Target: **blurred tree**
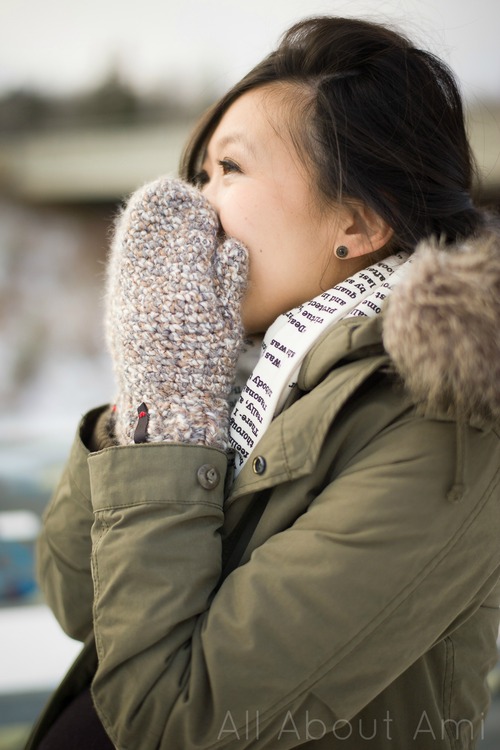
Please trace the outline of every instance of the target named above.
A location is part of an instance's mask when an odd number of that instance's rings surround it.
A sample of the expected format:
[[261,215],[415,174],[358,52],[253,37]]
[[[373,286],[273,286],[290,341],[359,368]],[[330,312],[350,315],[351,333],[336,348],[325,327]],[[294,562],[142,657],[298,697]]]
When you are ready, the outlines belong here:
[[213,98],[203,94],[202,100],[190,100],[167,88],[147,95],[137,92],[121,73],[118,65],[114,65],[100,84],[90,91],[62,97],[47,95],[30,90],[16,90],[4,95],[0,100],[0,135],[19,134],[32,131],[97,127],[113,127],[140,124],[191,120],[201,112]]
[[7,93],[0,101],[0,132],[5,133],[17,133],[28,130],[42,128],[44,124],[52,105],[50,101],[43,95],[30,90],[21,89]]
[[122,77],[118,69],[112,69],[104,81],[95,89],[77,99],[74,103],[74,113],[81,124],[99,122],[99,124],[110,124],[114,125],[118,123],[127,124],[133,123],[140,119],[141,110],[145,109],[146,102],[139,98],[128,83]]

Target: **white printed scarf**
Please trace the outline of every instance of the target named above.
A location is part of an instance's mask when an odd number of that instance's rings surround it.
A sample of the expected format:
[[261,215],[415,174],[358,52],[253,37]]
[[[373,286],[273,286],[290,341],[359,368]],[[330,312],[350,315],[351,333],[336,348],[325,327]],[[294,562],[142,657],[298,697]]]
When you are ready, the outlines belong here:
[[380,313],[382,302],[390,291],[407,271],[411,260],[407,252],[401,251],[361,271],[311,300],[278,317],[268,330],[262,342],[260,357],[241,394],[233,409],[230,420],[230,446],[235,453],[234,478],[238,475],[254,447],[267,429],[272,420],[282,409],[289,393],[296,383],[302,361],[315,342],[329,326],[345,318],[356,316],[374,316]]

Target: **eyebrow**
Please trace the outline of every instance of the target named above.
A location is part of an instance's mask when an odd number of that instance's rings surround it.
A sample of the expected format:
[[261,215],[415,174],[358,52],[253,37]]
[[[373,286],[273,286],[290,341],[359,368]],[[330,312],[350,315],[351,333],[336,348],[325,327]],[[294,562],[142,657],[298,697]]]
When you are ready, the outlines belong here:
[[[238,132],[229,133],[216,141],[217,146],[219,149],[223,149],[230,145],[236,144],[241,145],[253,156],[255,156],[255,148],[246,137],[244,133]],[[204,162],[208,155],[208,147],[206,147],[203,154],[203,160]]]

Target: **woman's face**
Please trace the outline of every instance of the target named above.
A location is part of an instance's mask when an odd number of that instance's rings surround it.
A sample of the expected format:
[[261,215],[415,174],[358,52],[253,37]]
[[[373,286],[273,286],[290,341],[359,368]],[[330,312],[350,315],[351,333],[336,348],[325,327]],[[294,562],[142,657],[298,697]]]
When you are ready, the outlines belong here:
[[249,91],[236,100],[227,110],[209,141],[201,178],[203,193],[216,210],[225,234],[244,243],[249,250],[249,285],[242,304],[243,323],[248,333],[264,332],[279,315],[312,298],[348,276],[342,262],[332,255],[342,233],[339,212],[322,210],[313,181],[298,156],[286,127],[277,127],[283,120],[284,107],[277,92],[268,88]]

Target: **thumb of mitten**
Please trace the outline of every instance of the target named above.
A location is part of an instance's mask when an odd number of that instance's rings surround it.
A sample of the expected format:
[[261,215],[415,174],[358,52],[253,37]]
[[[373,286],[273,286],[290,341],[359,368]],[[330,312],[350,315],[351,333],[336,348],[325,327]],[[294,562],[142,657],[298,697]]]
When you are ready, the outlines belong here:
[[214,289],[220,304],[235,320],[240,319],[240,312],[241,302],[248,284],[248,252],[246,247],[236,239],[231,238],[227,240],[217,248],[213,258]]

